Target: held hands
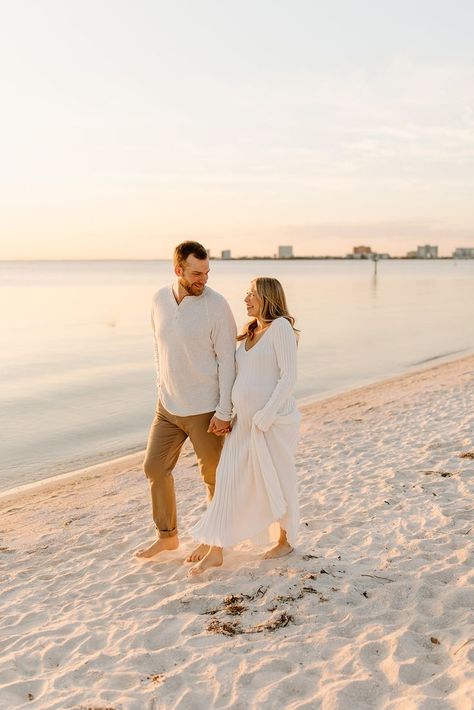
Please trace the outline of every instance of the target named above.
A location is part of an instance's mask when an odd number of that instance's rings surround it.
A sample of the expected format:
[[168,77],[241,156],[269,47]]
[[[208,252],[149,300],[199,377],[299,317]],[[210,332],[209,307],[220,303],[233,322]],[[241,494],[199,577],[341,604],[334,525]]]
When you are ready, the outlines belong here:
[[210,421],[208,429],[208,433],[212,433],[218,436],[222,436],[230,432],[232,428],[231,422],[224,420],[220,419],[214,415]]

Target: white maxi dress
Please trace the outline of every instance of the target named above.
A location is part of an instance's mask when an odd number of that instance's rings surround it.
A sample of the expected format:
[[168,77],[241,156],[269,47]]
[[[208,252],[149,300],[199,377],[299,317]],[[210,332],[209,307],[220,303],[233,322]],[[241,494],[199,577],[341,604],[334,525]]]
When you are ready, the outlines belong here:
[[295,334],[289,322],[284,317],[275,319],[255,345],[247,351],[243,340],[236,352],[237,374],[232,393],[232,401],[236,418],[231,432],[226,438],[217,470],[215,494],[202,519],[190,530],[191,536],[200,542],[222,547],[230,547],[248,539],[261,544],[278,539],[280,525],[286,530],[289,543],[295,545],[299,521],[299,512],[295,463],[295,454],[299,433],[300,417],[293,394],[296,377],[296,364],[297,346]]

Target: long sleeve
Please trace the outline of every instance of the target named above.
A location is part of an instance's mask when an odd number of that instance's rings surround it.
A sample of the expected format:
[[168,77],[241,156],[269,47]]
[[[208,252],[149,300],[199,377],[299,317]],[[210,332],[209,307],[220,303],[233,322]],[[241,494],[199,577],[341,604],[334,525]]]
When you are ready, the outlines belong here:
[[153,334],[154,358],[155,365],[156,371],[156,385],[159,391],[160,383],[160,369],[158,348],[154,318],[154,310],[152,307],[151,316],[151,323]]
[[272,324],[271,328],[273,332],[271,333],[279,371],[279,379],[268,401],[262,409],[255,413],[253,420],[254,424],[262,431],[267,431],[273,424],[282,405],[292,394],[297,379],[297,346],[295,334],[289,322],[285,318],[280,318]]
[[220,419],[228,421],[232,418],[232,410],[231,393],[236,374],[235,359],[236,342],[237,330],[235,320],[228,304],[223,299],[222,304],[221,312],[213,327],[211,336],[217,361],[219,390],[219,400],[216,410],[216,416]]

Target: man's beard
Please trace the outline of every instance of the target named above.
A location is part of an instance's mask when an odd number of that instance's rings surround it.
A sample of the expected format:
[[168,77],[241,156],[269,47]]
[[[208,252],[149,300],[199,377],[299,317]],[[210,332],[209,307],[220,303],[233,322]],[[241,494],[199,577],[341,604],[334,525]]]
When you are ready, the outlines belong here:
[[188,295],[193,296],[201,294],[204,288],[196,284],[192,284],[184,278],[182,276],[179,280],[180,285],[184,288]]

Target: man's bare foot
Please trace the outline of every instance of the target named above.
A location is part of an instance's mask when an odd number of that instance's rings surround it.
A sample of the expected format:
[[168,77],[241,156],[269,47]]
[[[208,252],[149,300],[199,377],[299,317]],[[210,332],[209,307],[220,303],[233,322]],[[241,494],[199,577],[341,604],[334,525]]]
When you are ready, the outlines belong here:
[[154,543],[147,548],[140,549],[135,553],[135,557],[141,559],[149,559],[165,551],[178,549],[179,543],[178,536],[171,537],[158,538]]
[[272,559],[282,557],[287,555],[291,553],[294,548],[286,541],[282,542],[278,542],[275,546],[263,554],[263,559]]
[[203,559],[210,549],[209,545],[205,544],[201,544],[191,552],[185,559],[186,562],[198,562]]
[[222,565],[223,561],[223,554],[221,548],[213,548],[211,547],[208,552],[203,558],[200,562],[190,569],[188,575],[191,577],[197,576],[212,567],[218,567]]

